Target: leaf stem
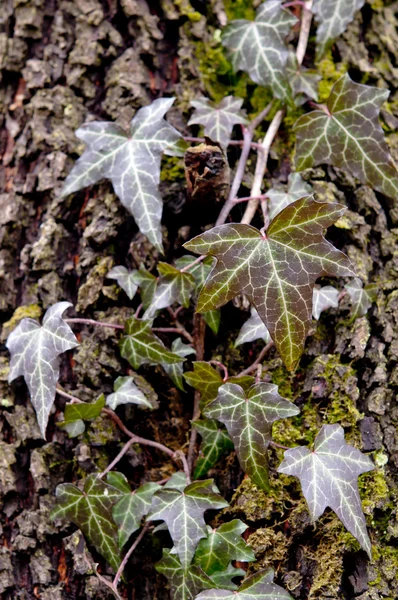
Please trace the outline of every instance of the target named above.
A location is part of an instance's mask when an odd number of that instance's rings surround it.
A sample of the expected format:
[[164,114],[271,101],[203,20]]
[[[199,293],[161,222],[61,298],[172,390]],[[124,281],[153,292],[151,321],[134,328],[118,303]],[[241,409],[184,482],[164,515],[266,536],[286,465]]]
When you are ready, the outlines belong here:
[[279,444],[271,440],[269,443],[271,445],[277,448],[279,448],[285,450],[289,450],[290,448],[286,446]]
[[254,362],[248,367],[239,373],[239,376],[241,376],[249,374],[257,369],[257,365],[259,365],[263,359],[270,349],[274,346],[274,342],[270,341],[261,351],[260,353]]
[[[196,351],[196,361],[203,361],[204,357],[205,336],[206,326],[203,317],[197,313],[194,316],[194,347]],[[192,427],[191,430],[189,442],[188,455],[187,459],[189,472],[192,472],[195,456],[195,451],[198,433],[196,429]],[[193,413],[192,421],[197,420],[200,416],[200,392],[195,389]]]
[[61,389],[57,387],[56,389],[56,393],[65,398],[70,400],[74,403],[80,403],[78,404],[84,403],[83,401],[65,392]]
[[116,329],[123,330],[126,328],[122,325],[114,324],[97,321],[92,319],[80,318],[71,318],[69,319],[64,319],[64,322],[69,323],[74,323],[90,325],[98,326],[106,328],[111,328]]
[[120,578],[127,563],[131,555],[137,547],[142,540],[152,523],[147,522],[143,527],[140,533],[124,557],[113,580],[112,585],[116,589]]
[[103,472],[99,474],[98,478],[103,478],[106,474],[112,470],[115,465],[116,467],[116,465],[126,453],[132,444],[136,443],[135,442],[134,438],[130,438],[124,445],[120,452],[119,453],[115,458],[106,468]]
[[[198,137],[185,136],[183,139],[188,142],[197,143],[204,143],[206,139]],[[241,140],[230,140],[229,145],[239,146],[243,146],[245,141]],[[251,147],[261,151],[261,145],[258,143],[254,142],[250,142]]]
[[180,270],[181,273],[188,271],[191,268],[197,264],[203,261],[206,256],[207,255],[201,255],[195,260],[191,263],[187,265],[181,269]]
[[181,335],[184,337],[192,344],[194,340],[192,336],[187,332],[185,328],[181,326],[177,327],[156,327],[152,328],[152,331],[156,332],[167,333],[176,333]]
[[227,368],[224,364],[219,361],[215,360],[211,360],[207,362],[209,363],[219,367],[224,373],[223,381],[225,382],[228,378],[229,376]]

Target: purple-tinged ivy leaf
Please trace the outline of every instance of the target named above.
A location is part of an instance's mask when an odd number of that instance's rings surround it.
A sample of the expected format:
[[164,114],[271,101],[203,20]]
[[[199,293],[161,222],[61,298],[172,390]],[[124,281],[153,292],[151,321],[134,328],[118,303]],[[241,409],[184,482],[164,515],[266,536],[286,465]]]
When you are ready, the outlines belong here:
[[318,97],[318,86],[319,82],[322,78],[322,76],[310,71],[301,65],[298,65],[297,59],[294,52],[290,52],[286,67],[286,73],[295,98],[295,105],[301,105],[305,103],[307,99],[311,99],[317,101]]
[[225,149],[230,141],[233,128],[235,124],[246,124],[247,120],[241,108],[244,99],[231,96],[227,96],[221,100],[220,104],[215,104],[208,99],[204,97],[191,101],[191,105],[196,109],[189,121],[188,125],[198,124],[204,126],[204,135],[208,137],[215,142],[219,142]]
[[316,286],[313,291],[313,307],[312,311],[313,317],[318,321],[321,313],[329,308],[337,308],[339,303],[339,291],[332,286]]
[[172,364],[162,364],[162,366],[171,379],[178,389],[185,391],[183,377],[183,368],[184,362],[188,356],[196,353],[195,349],[191,346],[182,342],[180,338],[176,338],[172,343],[171,347],[171,351],[175,354],[181,357],[181,362]]
[[273,583],[274,575],[273,569],[268,569],[257,572],[246,579],[236,592],[225,589],[212,589],[201,592],[194,600],[293,600],[290,594],[281,587]]
[[168,350],[157,336],[151,331],[151,321],[144,321],[132,317],[126,321],[125,328],[125,334],[121,339],[120,344],[121,356],[129,361],[135,370],[144,364],[162,364],[166,363],[171,364],[181,362],[181,357]]
[[215,490],[212,479],[191,483],[182,490],[167,488],[163,488],[153,496],[152,507],[147,519],[153,521],[162,520],[166,523],[176,551],[184,569],[188,568],[193,558],[197,544],[202,538],[207,536],[207,530],[204,518],[204,511],[225,508],[228,504]]
[[267,328],[261,319],[254,307],[251,307],[251,315],[249,319],[245,322],[241,329],[235,342],[235,347],[242,344],[254,341],[259,339],[263,339],[266,344],[271,340],[270,334]]
[[346,74],[336,82],[326,103],[325,110],[316,110],[299,118],[293,127],[296,133],[296,166],[298,171],[321,164],[327,164],[347,170],[362,182],[369,185],[387,196],[396,199],[398,195],[398,173],[390,155],[378,117],[382,105],[389,96],[389,91],[356,83]]
[[239,587],[232,580],[237,577],[243,578],[247,573],[243,569],[234,567],[231,562],[224,571],[217,571],[211,576],[211,580],[215,583],[217,588],[228,590],[235,590]]
[[291,101],[291,91],[287,79],[285,69],[288,56],[288,50],[285,40],[292,27],[297,21],[296,17],[282,7],[282,0],[267,0],[258,7],[255,20],[251,21],[240,19],[232,21],[222,30],[222,43],[228,50],[228,57],[235,71],[244,70],[255,83],[271,88],[275,96],[284,101]]
[[373,470],[375,466],[370,458],[345,442],[343,429],[340,425],[324,425],[316,437],[313,451],[306,447],[298,447],[285,451],[283,461],[277,471],[298,477],[313,520],[317,520],[328,506],[335,512],[346,528],[359,542],[362,548],[371,556],[371,546],[362,509],[357,480],[360,474]]
[[207,419],[197,420],[192,422],[192,426],[198,431],[202,439],[200,447],[199,455],[194,472],[194,478],[198,479],[207,474],[208,470],[216,464],[223,454],[229,451],[233,450],[234,446],[226,430],[221,424],[214,420]]
[[87,148],[78,160],[66,180],[62,195],[66,196],[96,182],[106,178],[111,180],[115,191],[122,203],[133,216],[140,230],[157,249],[163,251],[161,226],[162,200],[159,190],[161,156],[164,151],[180,139],[182,135],[164,120],[164,116],[174,102],[173,97],[154,100],[150,105],[139,109],[132,120],[129,135],[115,124],[110,122],[89,122],[77,130],[76,136],[85,142]]
[[10,383],[19,376],[23,376],[28,387],[32,403],[35,409],[41,433],[44,439],[51,409],[55,400],[56,388],[59,376],[59,354],[78,346],[78,342],[69,325],[63,320],[62,316],[66,309],[73,305],[68,302],[59,302],[52,306],[46,311],[41,325],[36,321],[30,318],[24,318],[8,337],[6,345],[11,355],[9,379]]
[[157,396],[153,389],[149,388],[150,394],[145,394],[135,383],[134,377],[130,376],[126,376],[124,377],[118,377],[114,383],[114,392],[106,397],[106,403],[111,409],[115,410],[117,406],[124,404],[134,404],[144,409],[154,410],[154,409],[158,408]]
[[299,173],[289,173],[287,188],[272,188],[266,192],[269,199],[269,204],[268,213],[271,220],[275,218],[284,208],[293,202],[305,196],[311,195],[312,191],[312,186],[305,182]]
[[118,265],[112,268],[107,274],[107,278],[111,279],[116,280],[118,284],[128,296],[131,301],[133,299],[138,289],[138,284],[136,278],[137,270],[129,271],[126,267]]
[[187,570],[183,568],[177,554],[173,554],[169,549],[163,549],[163,557],[155,566],[156,570],[167,577],[170,584],[172,600],[194,600],[199,592],[204,589],[210,589],[217,586],[204,572],[201,568],[195,565],[191,565]]
[[365,316],[377,298],[378,287],[374,284],[363,286],[362,281],[358,278],[354,278],[351,283],[344,285],[350,297],[352,305],[351,308],[351,321],[353,321],[359,317]]
[[206,406],[204,413],[208,418],[215,419],[224,423],[233,442],[241,466],[243,470],[260,489],[268,489],[268,470],[267,449],[272,437],[272,422],[300,414],[299,409],[291,402],[283,398],[279,395],[277,386],[269,383],[259,383],[252,386],[246,393],[240,385],[228,383],[220,387],[217,398]]
[[312,319],[312,308],[313,288],[317,278],[324,275],[345,276],[356,276],[351,263],[346,255],[338,250],[323,237],[324,229],[333,224],[346,210],[341,204],[317,203],[310,196],[294,202],[281,211],[271,222],[265,235],[251,226],[243,224],[229,224],[216,227],[196,237],[184,245],[190,250],[198,254],[209,254],[217,258],[217,263],[200,294],[197,309],[201,312],[220,307],[239,294],[245,294],[254,306],[267,328],[287,368],[291,370],[295,368],[300,358]]
[[158,269],[160,276],[150,304],[147,309],[144,315],[144,319],[150,319],[154,317],[157,311],[170,306],[176,302],[185,307],[189,307],[190,299],[193,293],[195,286],[195,281],[193,275],[187,272],[182,272],[178,269],[161,261],[158,265]]
[[119,489],[104,483],[97,475],[93,474],[85,478],[83,491],[69,483],[58,485],[56,490],[57,504],[51,514],[51,519],[61,519],[73,522],[83,533],[86,538],[107,561],[115,571],[118,569],[121,559],[118,543],[118,529],[112,517],[112,509],[114,505],[123,495]]
[[312,8],[317,24],[318,24],[316,37],[317,53],[317,61],[321,58],[327,49],[332,45],[333,41],[343,33],[354,19],[355,15],[365,4],[365,0],[315,0]]

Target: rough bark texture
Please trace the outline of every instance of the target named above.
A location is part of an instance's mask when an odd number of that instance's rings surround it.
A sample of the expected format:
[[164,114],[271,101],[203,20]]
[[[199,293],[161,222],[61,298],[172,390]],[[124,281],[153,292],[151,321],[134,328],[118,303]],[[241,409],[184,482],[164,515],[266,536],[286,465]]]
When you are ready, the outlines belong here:
[[[230,17],[249,13],[252,2],[210,2],[123,0],[4,0],[0,17],[1,126],[0,143],[0,311],[3,341],[22,316],[39,317],[48,306],[60,300],[71,300],[81,316],[122,322],[132,311],[126,296],[105,276],[113,264],[154,266],[157,257],[106,183],[61,200],[59,193],[64,179],[82,148],[73,131],[89,118],[112,119],[125,126],[139,107],[166,93],[179,97],[169,119],[184,132],[189,100],[201,91],[217,99],[230,92],[244,96],[249,113],[265,106],[269,93],[232,74],[218,43],[217,29]],[[274,354],[265,363],[270,379],[302,408],[302,416],[275,427],[276,441],[289,444],[311,442],[321,423],[341,422],[350,440],[373,454],[379,468],[361,478],[361,492],[375,556],[371,564],[331,511],[312,526],[298,486],[293,479],[272,474],[272,494],[260,493],[241,473],[233,453],[212,473],[231,505],[217,520],[239,516],[251,526],[249,541],[256,553],[255,569],[272,564],[280,581],[298,599],[393,599],[398,597],[398,407],[395,395],[398,384],[398,207],[340,171],[319,168],[305,174],[315,187],[317,198],[336,199],[350,208],[330,237],[355,263],[362,278],[379,284],[378,301],[367,315],[350,324],[346,305],[324,314],[310,338],[298,372],[288,375]],[[122,436],[104,416],[81,437],[71,441],[55,426],[65,403],[58,397],[45,442],[41,439],[23,383],[7,386],[8,355],[3,346],[0,358],[0,498],[1,502],[0,589],[1,598],[55,600],[110,597],[83,558],[82,541],[72,526],[56,527],[48,517],[57,483],[76,480],[107,465],[121,447]],[[367,4],[319,67],[325,79],[321,92],[326,98],[333,82],[347,69],[359,81],[392,89],[392,95],[382,114],[392,153],[398,158],[398,138],[393,133],[398,122],[398,3],[376,0]],[[86,401],[103,391],[110,392],[114,378],[128,371],[117,350],[117,336],[112,330],[80,328],[80,348],[62,361],[61,384]],[[130,408],[122,416],[138,433],[179,448],[186,442],[194,395],[178,393],[157,369],[141,369],[160,395],[160,407],[150,418]],[[164,221],[168,260],[183,240],[197,231],[199,208],[186,205],[182,167],[176,159],[167,159],[162,189],[166,202]],[[125,598],[166,600],[170,596],[164,580],[152,566],[167,538],[145,539],[127,569]],[[237,352],[231,345],[244,315],[234,307],[225,307],[219,338],[208,335],[207,358],[222,359],[232,372],[251,363],[261,345]],[[133,448],[119,466],[133,482],[162,479],[175,468],[156,452]],[[270,163],[273,177],[285,182],[292,159],[293,141],[288,118]],[[219,210],[209,206],[204,223],[211,223]],[[187,327],[192,328],[192,312],[184,312]],[[282,456],[271,456],[274,467]]]

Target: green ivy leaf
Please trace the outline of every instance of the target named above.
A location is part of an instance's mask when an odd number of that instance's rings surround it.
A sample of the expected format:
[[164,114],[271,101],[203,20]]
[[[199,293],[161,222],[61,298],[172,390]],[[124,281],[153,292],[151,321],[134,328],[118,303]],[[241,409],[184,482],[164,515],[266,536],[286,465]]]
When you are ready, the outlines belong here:
[[288,50],[284,40],[297,20],[288,10],[283,9],[281,0],[269,0],[262,3],[257,10],[255,21],[240,19],[232,21],[222,30],[222,43],[229,50],[228,57],[235,71],[244,70],[255,83],[271,88],[276,97],[285,101],[291,99],[291,93],[285,71],[286,64],[288,57]]
[[117,406],[124,404],[135,404],[140,407],[151,410],[158,408],[157,396],[153,393],[147,396],[143,392],[134,382],[134,377],[128,376],[124,377],[118,377],[114,383],[114,392],[106,397],[106,403],[111,409],[115,410]]
[[8,381],[11,382],[19,376],[23,376],[28,387],[32,403],[35,409],[41,433],[44,439],[51,409],[55,399],[56,387],[59,376],[59,355],[66,351],[76,347],[78,342],[69,325],[63,320],[62,316],[66,309],[73,305],[68,302],[59,302],[49,308],[46,312],[41,327],[38,322],[30,318],[23,318],[16,328],[9,335],[6,344],[11,356]]
[[149,273],[142,265],[139,270],[135,272],[134,277],[135,280],[140,289],[141,300],[143,305],[144,309],[148,308],[152,301],[153,296],[155,292],[157,284],[157,279],[154,275]]
[[266,344],[270,342],[271,338],[268,330],[258,314],[255,308],[251,306],[251,315],[249,319],[245,322],[241,329],[235,342],[235,347],[242,344],[254,341],[259,339],[263,339]]
[[288,369],[293,370],[300,359],[311,322],[313,289],[316,279],[322,275],[349,276],[356,275],[347,256],[327,242],[323,236],[324,229],[334,223],[346,211],[342,205],[316,202],[308,196],[294,202],[281,211],[272,221],[265,235],[253,227],[243,224],[231,224],[218,226],[196,237],[184,245],[190,250],[199,254],[208,254],[215,256],[218,260],[199,297],[197,311],[202,312],[219,307],[243,292],[256,308]]
[[359,317],[365,316],[377,298],[378,287],[374,284],[363,286],[362,281],[358,278],[354,278],[350,283],[345,285],[345,288],[350,296],[352,305],[351,310],[351,321],[353,321]]
[[226,600],[293,600],[289,593],[279,586],[273,583],[274,573],[273,569],[267,569],[258,572],[246,579],[237,591],[229,591],[226,589],[207,590],[200,593],[195,600],[215,600],[219,599]]
[[137,490],[131,491],[130,487],[124,475],[120,473],[110,472],[107,477],[108,483],[123,492],[123,495],[114,506],[112,512],[113,518],[118,528],[118,539],[120,549],[124,546],[134,532],[140,529],[142,518],[147,515],[150,509],[153,495],[162,487],[157,484],[150,482],[141,485]]
[[317,60],[320,60],[327,49],[331,46],[333,41],[338,37],[346,30],[348,25],[354,20],[355,14],[365,5],[365,0],[315,0],[312,8],[316,21],[318,25],[316,38],[317,52]]
[[233,449],[234,447],[232,442],[226,431],[216,420],[205,419],[192,421],[192,426],[198,431],[202,438],[198,460],[194,472],[194,478],[198,479],[207,474],[208,470],[216,464],[223,454]]
[[210,576],[216,572],[225,570],[230,562],[234,560],[242,562],[250,562],[255,560],[255,555],[251,548],[247,545],[241,536],[247,530],[248,526],[238,519],[235,519],[230,522],[222,525],[216,529],[208,528],[208,536],[199,542],[195,555],[194,562],[199,566]]
[[160,178],[160,166],[162,153],[180,139],[181,135],[163,119],[175,100],[171,98],[162,98],[154,101],[149,105],[138,110],[131,123],[128,135],[119,126],[110,122],[89,122],[77,130],[76,136],[85,142],[87,148],[78,160],[66,180],[62,195],[66,196],[105,178],[111,180],[115,191],[122,203],[133,216],[140,230],[157,249],[163,250],[161,229],[162,199],[158,189]]
[[178,471],[174,473],[173,473],[169,480],[167,481],[165,485],[163,485],[163,489],[174,489],[178,490],[182,492],[185,488],[187,484],[186,476],[184,472],[182,471]]
[[[189,385],[201,393],[200,406],[202,410],[206,405],[217,397],[219,387],[225,383],[217,370],[212,367],[208,362],[198,361],[193,363],[194,370],[191,372],[184,373],[184,378]],[[241,385],[244,389],[248,389],[254,382],[254,377],[250,376],[232,376],[227,379],[226,382],[235,383]]]
[[135,370],[144,364],[162,364],[167,363],[169,364],[181,362],[181,357],[168,350],[161,341],[151,330],[151,321],[142,321],[134,317],[132,317],[126,321],[125,329],[125,333],[120,342],[120,348],[122,357],[128,360]]
[[212,479],[194,482],[185,487],[184,490],[174,489],[164,487],[154,495],[152,502],[152,508],[147,520],[162,520],[166,523],[177,553],[184,569],[188,568],[194,555],[199,540],[207,535],[207,530],[203,515],[206,510],[225,508],[228,504],[215,490]]
[[118,265],[112,268],[107,274],[107,278],[111,279],[116,280],[118,284],[132,301],[138,289],[138,285],[136,279],[137,270],[129,271],[126,267]]
[[204,135],[208,137],[214,142],[219,142],[225,149],[230,141],[233,128],[235,124],[246,124],[247,120],[241,108],[244,99],[231,96],[228,96],[223,98],[219,104],[215,104],[208,99],[204,97],[191,101],[191,105],[196,109],[189,121],[188,125],[198,124],[204,126]]
[[194,600],[197,595],[201,590],[214,588],[215,584],[198,566],[192,565],[187,569],[183,568],[177,554],[172,554],[170,550],[163,549],[163,557],[155,566],[160,573],[166,576],[170,583],[172,600]]
[[221,313],[219,309],[215,309],[213,310],[207,311],[202,314],[202,316],[205,322],[213,332],[216,336],[217,335],[221,321]]
[[162,364],[163,368],[172,380],[178,389],[185,391],[183,380],[183,368],[184,362],[187,356],[191,355],[196,353],[195,349],[191,346],[182,342],[180,338],[176,338],[172,343],[171,350],[173,353],[179,356],[183,359],[180,363],[174,364]]
[[226,590],[235,590],[239,587],[231,580],[237,577],[243,578],[246,574],[246,573],[243,569],[234,567],[231,562],[227,568],[222,571],[217,571],[211,576],[211,580],[215,583],[216,587]]
[[158,265],[158,269],[160,276],[156,289],[153,295],[152,300],[144,315],[144,319],[150,319],[154,317],[157,311],[172,305],[175,301],[185,307],[189,307],[190,299],[193,293],[195,285],[194,277],[189,272],[182,272],[178,269],[161,261]]
[[83,491],[69,483],[58,485],[56,490],[57,504],[51,514],[51,519],[62,519],[70,521],[77,525],[87,539],[112,567],[116,572],[121,561],[120,552],[118,546],[118,529],[112,518],[112,507],[120,498],[122,494],[119,490],[105,483],[95,475],[90,475],[85,479]]
[[289,83],[292,89],[296,105],[302,105],[308,98],[317,101],[318,97],[318,86],[319,82],[322,78],[322,76],[308,70],[300,64],[299,66],[295,52],[289,52],[289,56],[286,67],[286,72]]
[[102,393],[95,402],[91,403],[70,403],[66,404],[64,412],[64,421],[61,425],[68,425],[76,421],[83,420],[92,420],[98,417],[105,405],[105,397]]
[[296,151],[296,163],[298,171],[321,164],[327,164],[347,170],[362,182],[395,199],[398,193],[398,181],[397,170],[391,158],[378,117],[381,106],[389,96],[389,91],[354,83],[347,73],[336,82],[327,101],[325,110],[316,110],[299,118],[294,127],[297,142]]
[[318,321],[321,313],[329,308],[337,308],[339,303],[339,291],[332,286],[316,286],[313,291],[313,307],[312,311],[313,317]]
[[59,429],[61,429],[67,432],[69,438],[73,438],[78,436],[84,433],[85,429],[86,429],[84,421],[79,419],[70,423],[63,423],[61,422],[56,424],[61,428]]
[[305,182],[299,173],[289,173],[287,190],[276,188],[272,188],[266,192],[269,199],[269,204],[268,213],[271,220],[275,218],[284,208],[293,202],[305,196],[311,195],[313,189],[312,186]]
[[277,471],[298,477],[313,521],[318,519],[327,507],[331,508],[337,515],[347,529],[359,542],[371,558],[371,546],[362,509],[361,500],[359,495],[357,479],[360,474],[373,470],[374,465],[370,458],[345,442],[343,429],[339,424],[333,425],[324,425],[316,437],[313,451],[306,447],[298,447],[285,451],[283,461]]

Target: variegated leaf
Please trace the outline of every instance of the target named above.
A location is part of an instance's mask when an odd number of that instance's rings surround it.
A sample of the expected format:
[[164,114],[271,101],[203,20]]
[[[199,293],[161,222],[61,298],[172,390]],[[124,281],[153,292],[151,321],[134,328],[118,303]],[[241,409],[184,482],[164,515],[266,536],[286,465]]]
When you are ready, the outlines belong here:
[[179,363],[170,364],[166,364],[166,363],[162,365],[164,369],[169,376],[177,387],[179,390],[185,391],[183,379],[183,368],[184,362],[187,356],[191,355],[196,353],[195,349],[191,346],[182,342],[180,338],[176,338],[172,343],[171,350],[173,353],[181,357],[182,361]]
[[294,127],[296,134],[296,166],[298,171],[321,164],[329,164],[349,171],[362,182],[394,199],[398,198],[398,177],[397,170],[391,158],[378,117],[381,106],[389,96],[389,91],[356,83],[346,74],[336,82],[323,110],[316,110],[299,118]]
[[161,261],[158,265],[158,269],[160,276],[157,286],[152,298],[151,302],[144,315],[144,319],[150,319],[154,317],[157,311],[172,305],[176,302],[187,308],[194,290],[195,282],[193,275],[187,272],[182,272],[178,269]]
[[368,311],[376,300],[378,288],[375,284],[363,286],[362,281],[358,278],[354,278],[351,282],[345,285],[345,288],[350,296],[352,305],[351,308],[351,319],[352,321],[359,317],[366,315]]
[[57,423],[57,424],[60,428],[61,429],[67,432],[69,438],[73,438],[78,436],[85,432],[86,427],[85,424],[83,420],[79,419],[70,423]]
[[284,208],[293,202],[305,196],[311,195],[312,191],[312,186],[305,182],[299,173],[290,173],[288,180],[287,190],[280,188],[272,188],[266,192],[269,199],[269,204],[268,213],[271,220],[275,218]]
[[272,436],[272,423],[278,420],[297,415],[301,411],[292,403],[282,398],[278,393],[278,386],[267,383],[259,383],[252,386],[246,394],[241,386],[235,384],[227,383],[220,387],[217,398],[206,406],[204,413],[208,418],[215,419],[224,423],[233,442],[241,466],[244,471],[260,489],[268,489],[268,470],[267,449]]
[[217,571],[211,576],[211,580],[215,583],[217,588],[228,590],[235,590],[239,587],[232,580],[238,577],[242,578],[247,574],[243,569],[234,567],[232,563],[230,563],[227,568],[222,571]]
[[201,568],[195,565],[191,565],[187,570],[183,568],[177,555],[166,549],[163,549],[163,557],[155,566],[160,573],[167,577],[171,588],[171,596],[172,600],[194,600],[199,592],[204,589],[210,589],[216,587],[216,584],[205,574]]
[[78,160],[66,180],[62,195],[65,196],[106,178],[111,180],[115,191],[122,203],[133,216],[140,230],[156,248],[163,250],[161,229],[162,201],[158,188],[160,179],[160,165],[162,153],[180,139],[180,134],[164,120],[164,115],[172,106],[174,99],[167,98],[154,100],[150,105],[139,109],[131,122],[129,135],[112,122],[90,122],[77,129],[76,136],[84,141],[87,147],[84,153]]
[[141,299],[144,309],[147,309],[150,305],[152,301],[157,285],[157,278],[152,274],[146,270],[144,266],[141,266],[139,270],[134,273],[134,278],[140,290]]
[[294,52],[289,52],[289,56],[286,67],[286,73],[295,98],[295,105],[302,105],[307,99],[311,99],[317,101],[318,97],[318,86],[319,82],[322,78],[322,76],[310,71],[301,65],[298,65],[298,61]]
[[254,307],[251,307],[251,315],[249,319],[245,322],[241,329],[235,342],[235,347],[242,344],[254,341],[259,339],[263,339],[266,344],[271,340],[269,332],[267,328],[261,319]]
[[329,308],[337,308],[339,303],[339,291],[332,286],[316,286],[313,291],[313,306],[312,311],[313,317],[318,321],[321,313]]
[[158,406],[157,397],[153,390],[151,390],[152,393],[145,395],[141,389],[135,383],[134,377],[128,376],[124,377],[118,377],[114,383],[114,392],[106,397],[106,404],[113,410],[118,406],[124,404],[135,404],[141,408],[152,410],[156,409]]
[[166,348],[162,342],[151,330],[151,321],[144,321],[132,317],[126,321],[125,328],[125,333],[120,342],[120,348],[122,357],[128,360],[135,370],[144,364],[171,364],[181,362],[181,357],[173,353]]
[[23,376],[28,387],[32,403],[35,409],[41,433],[44,439],[51,409],[55,400],[56,386],[59,376],[59,354],[78,346],[78,342],[68,324],[63,320],[62,316],[66,309],[73,305],[68,302],[59,302],[48,309],[45,313],[41,327],[37,321],[30,318],[24,318],[10,334],[6,344],[11,356],[9,378],[10,383],[19,376]]
[[279,472],[298,477],[312,518],[315,520],[321,516],[326,507],[330,507],[337,515],[347,529],[359,542],[365,551],[371,556],[371,546],[362,509],[357,480],[359,475],[374,469],[374,465],[370,458],[345,442],[343,428],[339,425],[324,425],[316,437],[313,451],[306,447],[298,447],[285,451],[283,461],[278,469]]
[[244,70],[255,83],[271,88],[276,97],[285,101],[291,100],[291,93],[285,71],[286,64],[288,57],[288,51],[285,40],[290,30],[297,20],[288,10],[283,9],[281,0],[267,0],[261,4],[257,10],[255,21],[240,19],[232,21],[222,31],[222,43],[228,50],[228,56],[235,71]]
[[198,431],[202,439],[198,458],[194,473],[194,478],[198,479],[206,475],[209,469],[215,465],[224,453],[233,450],[234,446],[226,430],[216,420],[204,419],[198,420],[192,422],[192,426]]
[[209,99],[204,97],[191,101],[191,105],[196,109],[189,121],[188,125],[198,124],[204,126],[204,134],[214,142],[219,142],[225,149],[230,141],[233,128],[235,124],[245,124],[247,120],[241,108],[244,99],[231,96],[227,96],[221,100],[219,104],[214,104]]
[[246,579],[237,591],[230,591],[225,589],[207,590],[200,593],[195,600],[286,600],[293,600],[290,594],[281,587],[273,583],[274,573],[273,569],[268,569],[259,571]]
[[313,289],[316,279],[322,275],[349,276],[356,275],[347,256],[330,244],[323,236],[324,229],[334,223],[346,211],[342,205],[316,202],[309,196],[294,202],[281,211],[271,222],[265,234],[246,224],[231,224],[218,226],[196,237],[184,245],[190,250],[199,254],[209,254],[217,258],[217,263],[200,294],[197,309],[201,312],[220,307],[239,294],[245,294],[256,308],[288,369],[294,369],[300,359],[311,322]]
[[131,301],[133,299],[138,289],[138,285],[136,279],[137,270],[129,271],[125,266],[115,266],[107,273],[107,278],[112,279],[117,281],[118,285],[122,288]]
[[317,59],[319,60],[335,39],[341,35],[346,30],[348,25],[354,20],[355,14],[365,5],[365,0],[315,0],[312,8],[316,21],[318,25],[316,38],[317,50]]
[[151,511],[147,518],[153,521],[162,520],[166,523],[180,561],[183,568],[187,569],[191,563],[198,542],[208,534],[204,518],[204,511],[225,508],[229,504],[214,490],[213,479],[191,483],[182,490],[167,488],[163,488],[153,496]]

